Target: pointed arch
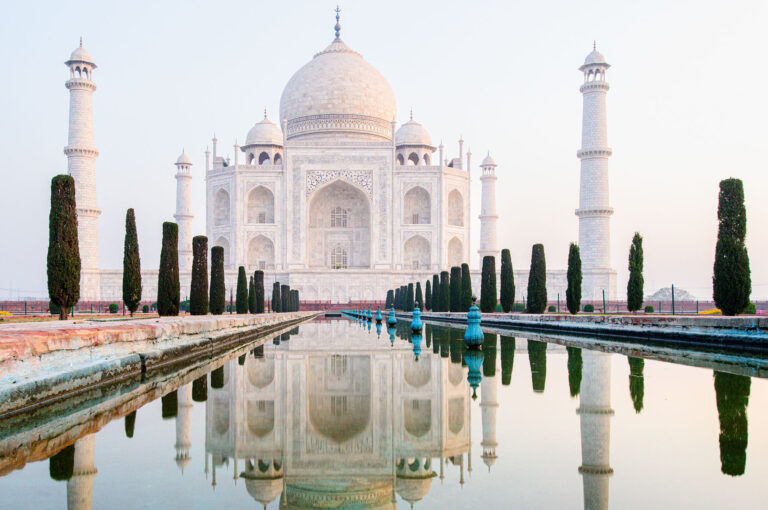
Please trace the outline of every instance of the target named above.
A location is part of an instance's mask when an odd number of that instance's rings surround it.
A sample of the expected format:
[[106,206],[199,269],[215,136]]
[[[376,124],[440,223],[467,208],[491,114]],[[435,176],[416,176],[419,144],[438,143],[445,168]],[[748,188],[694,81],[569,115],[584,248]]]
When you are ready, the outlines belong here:
[[228,192],[223,189],[219,189],[214,196],[214,225],[218,226],[227,225],[230,223],[230,197]]
[[404,156],[401,154],[397,154],[396,159],[397,165],[401,165],[400,166],[404,165],[405,161]]
[[266,152],[261,152],[258,159],[259,165],[270,164],[270,157],[268,153]]
[[463,198],[461,194],[458,190],[454,189],[448,194],[448,224],[455,226],[464,226],[464,209]]
[[249,192],[247,202],[247,222],[254,224],[271,224],[275,222],[274,211],[274,196],[271,190],[262,185],[258,185]]
[[247,263],[250,270],[254,270],[259,269],[263,270],[268,269],[274,269],[275,265],[274,244],[270,239],[263,235],[259,235],[249,241],[247,253]]
[[429,192],[421,186],[415,186],[405,193],[403,200],[403,224],[431,224],[431,198]]
[[447,262],[449,267],[460,266],[463,262],[463,243],[456,236],[449,241],[447,249]]
[[429,241],[421,235],[414,235],[405,242],[403,248],[403,266],[406,268],[411,268],[416,270],[430,268],[431,260],[430,254],[431,250]]
[[408,156],[408,164],[411,165],[415,165],[415,166],[419,165],[419,155],[414,152]]

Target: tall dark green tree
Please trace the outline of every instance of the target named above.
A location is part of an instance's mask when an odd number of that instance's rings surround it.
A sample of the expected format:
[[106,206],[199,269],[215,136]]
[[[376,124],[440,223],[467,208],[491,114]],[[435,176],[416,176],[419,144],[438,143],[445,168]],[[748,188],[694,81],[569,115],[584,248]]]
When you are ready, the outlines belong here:
[[273,286],[272,295],[272,312],[280,313],[282,310],[281,287],[279,282],[274,282]]
[[126,214],[123,267],[122,294],[123,302],[133,316],[139,305],[142,293],[140,260],[135,218],[133,209],[129,208]]
[[440,275],[441,280],[440,281],[440,311],[445,312],[450,311],[450,279],[448,271],[442,271]]
[[434,274],[432,280],[432,289],[431,306],[431,310],[435,312],[440,312],[440,299],[439,295],[440,287],[440,278],[438,274]]
[[528,349],[533,391],[539,393],[544,392],[546,379],[546,357],[547,343],[543,342],[528,340]]
[[567,308],[571,314],[577,314],[580,309],[581,303],[582,272],[579,246],[575,243],[571,243],[569,249],[568,261],[566,299]]
[[193,381],[192,390],[192,397],[193,401],[198,402],[205,402],[207,399],[207,393],[208,377],[206,373]]
[[401,294],[401,289],[399,286],[394,292],[394,306],[396,310],[400,310],[401,308],[401,299],[400,292]]
[[483,313],[491,313],[495,311],[497,303],[496,270],[495,265],[495,256],[484,256],[483,260],[481,278],[481,289],[480,308]]
[[256,306],[256,294],[254,278],[252,275],[249,279],[248,294],[248,310],[250,314],[255,314]]
[[461,279],[461,270],[460,266],[452,266],[450,272],[450,276],[449,291],[450,295],[449,300],[449,310],[452,312],[457,312],[461,311],[461,288],[462,284]]
[[394,291],[390,289],[387,292],[385,303],[385,310],[389,310],[393,305],[394,307]]
[[641,358],[628,357],[629,367],[630,367],[629,384],[630,394],[636,413],[640,413],[643,408],[644,390],[644,377],[643,373],[644,365],[644,360]]
[[744,193],[742,180],[731,178],[720,182],[718,213],[719,226],[713,275],[713,295],[715,303],[724,315],[736,315],[743,312],[749,303],[749,299],[751,292],[751,279],[749,259],[745,244],[747,220],[744,202]]
[[568,361],[567,361],[569,380],[569,388],[571,397],[579,396],[582,377],[582,368],[583,364],[582,359],[582,353],[580,348],[572,347],[567,347]]
[[254,282],[256,294],[255,301],[255,313],[259,314],[264,313],[265,309],[265,300],[264,277],[264,273],[261,269],[254,272]]
[[514,302],[515,294],[515,286],[513,268],[511,258],[511,254],[509,249],[503,249],[501,252],[501,267],[500,282],[501,286],[500,291],[500,300],[503,312],[508,313],[512,310]]
[[248,286],[246,274],[244,266],[239,266],[238,271],[236,302],[236,310],[238,314],[244,314],[248,313]]
[[535,244],[532,248],[532,253],[527,292],[527,304],[529,313],[540,314],[546,310],[547,300],[546,277],[546,266],[544,248],[542,244]]
[[178,224],[171,222],[164,222],[163,227],[162,244],[158,282],[157,308],[159,316],[177,316],[179,312],[180,300],[180,288],[178,262]]
[[642,236],[636,232],[633,237],[629,253],[628,267],[629,271],[629,278],[627,286],[627,307],[628,311],[633,312],[640,310],[643,304],[643,287],[644,283],[643,276],[643,257]]
[[724,475],[739,476],[745,473],[746,453],[748,442],[748,431],[747,408],[750,392],[751,381],[749,377],[714,371],[714,381],[720,428],[719,442],[720,448],[721,470]]
[[409,283],[407,287],[406,296],[406,300],[405,309],[408,311],[412,311],[414,307],[414,288],[413,283]]
[[501,335],[500,340],[501,362],[502,380],[502,385],[510,385],[514,362],[515,346],[516,341],[514,337],[509,337]]
[[51,182],[51,195],[49,219],[49,242],[47,256],[47,271],[48,289],[50,301],[59,308],[59,320],[67,320],[69,309],[78,302],[80,295],[80,282],[81,262],[79,251],[74,179],[68,175],[56,175]]
[[125,420],[124,424],[125,432],[127,438],[133,438],[134,434],[135,426],[136,415],[136,411],[134,411],[125,416]]
[[431,310],[432,308],[431,302],[432,298],[431,283],[429,279],[426,280],[425,289],[425,310]]
[[286,284],[282,284],[280,288],[281,308],[282,312],[287,312],[291,311],[289,307],[290,286]]
[[424,302],[421,285],[420,282],[416,282],[415,295],[415,306],[417,306],[422,312],[425,308],[424,307]]
[[210,297],[209,301],[210,311],[213,315],[220,315],[224,313],[226,309],[226,296],[224,266],[224,249],[220,246],[214,246],[211,250],[211,265],[210,288]]
[[192,241],[193,253],[193,258],[191,279],[190,302],[189,306],[191,315],[207,315],[209,308],[208,267],[207,252],[208,254],[208,242],[206,236],[195,236]]
[[468,312],[472,304],[472,300],[473,294],[472,289],[471,276],[469,266],[466,262],[461,265],[461,303],[460,312]]

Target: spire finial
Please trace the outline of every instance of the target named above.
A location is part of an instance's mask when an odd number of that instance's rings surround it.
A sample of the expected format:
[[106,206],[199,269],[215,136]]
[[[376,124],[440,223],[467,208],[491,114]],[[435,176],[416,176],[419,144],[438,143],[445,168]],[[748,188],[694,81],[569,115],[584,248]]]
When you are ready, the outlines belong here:
[[335,10],[336,16],[335,34],[335,38],[338,40],[340,37],[340,32],[341,28],[340,23],[340,9],[338,5],[337,6]]
[[264,118],[266,121],[267,117],[267,110],[265,106],[264,111]]
[[410,119],[412,122],[413,118],[413,110],[411,107],[410,112]]
[[593,40],[593,51],[596,51],[596,40]]
[[80,36],[79,43],[79,47],[81,48],[83,47],[83,43],[82,36]]

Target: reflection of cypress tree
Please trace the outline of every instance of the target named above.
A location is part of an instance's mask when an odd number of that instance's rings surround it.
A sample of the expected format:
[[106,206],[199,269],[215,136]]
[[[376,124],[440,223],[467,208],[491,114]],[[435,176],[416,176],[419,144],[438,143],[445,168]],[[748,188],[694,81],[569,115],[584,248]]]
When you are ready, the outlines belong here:
[[502,385],[509,385],[511,381],[511,377],[513,369],[515,348],[515,337],[507,337],[502,335],[500,339],[501,359]]
[[192,397],[193,401],[198,402],[205,402],[207,399],[207,373],[198,378],[193,381],[192,390]]
[[125,416],[125,420],[124,424],[125,428],[125,433],[127,438],[131,438],[134,436],[134,432],[136,415],[136,411],[135,411]]
[[482,348],[484,352],[483,365],[483,377],[492,377],[496,375],[496,365],[497,343],[497,335],[492,333],[484,333],[484,340]]
[[462,331],[454,328],[450,328],[450,355],[452,363],[462,363],[463,352],[465,345],[463,339],[463,335]]
[[722,473],[732,476],[739,476],[745,474],[746,450],[748,442],[748,424],[746,410],[750,393],[751,379],[747,377],[714,371],[714,375],[717,407],[720,425],[719,443],[720,447],[721,469]]
[[424,334],[425,346],[426,348],[430,348],[431,344],[431,337],[432,331],[430,326],[426,324],[424,326]]
[[215,389],[219,389],[223,388],[224,384],[224,370],[223,366],[221,366],[211,372],[211,387]]
[[162,397],[161,401],[162,405],[162,418],[165,419],[174,418],[177,416],[178,408],[178,398],[177,391],[175,390],[169,393]]
[[546,354],[547,344],[543,342],[528,340],[528,350],[530,367],[531,371],[532,387],[535,392],[544,392],[546,377]]
[[580,348],[572,347],[567,347],[568,360],[567,365],[568,365],[569,385],[571,398],[580,394],[580,386],[582,378],[582,353]]
[[440,354],[442,358],[448,358],[450,355],[450,337],[447,332],[443,332],[440,336]]
[[644,375],[643,377],[644,360],[641,358],[628,357],[628,360],[630,368],[629,385],[630,393],[636,413],[640,413],[643,408],[644,388]]
[[264,345],[262,344],[255,348],[254,348],[253,352],[254,358],[263,358],[264,356]]
[[65,481],[70,479],[73,473],[74,459],[74,454],[75,448],[73,443],[63,449],[49,459],[49,477],[55,481]]
[[240,366],[244,366],[246,358],[246,354],[243,354],[238,357],[238,365]]

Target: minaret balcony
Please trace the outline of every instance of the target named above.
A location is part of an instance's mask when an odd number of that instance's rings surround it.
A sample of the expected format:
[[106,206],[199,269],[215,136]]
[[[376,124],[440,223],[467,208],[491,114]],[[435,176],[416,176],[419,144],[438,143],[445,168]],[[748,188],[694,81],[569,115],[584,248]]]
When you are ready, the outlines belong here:
[[64,83],[66,88],[71,90],[74,89],[80,89],[94,91],[96,90],[96,84],[92,81],[86,78],[73,78]]
[[583,149],[577,150],[577,158],[582,159],[603,158],[612,156],[612,149],[606,147],[604,148]]
[[592,81],[583,83],[580,87],[580,92],[582,93],[599,91],[603,92],[607,92],[610,88],[609,84],[604,81]]
[[97,157],[99,154],[98,150],[94,148],[90,148],[74,146],[71,145],[64,148],[65,155],[70,156],[82,156]]

